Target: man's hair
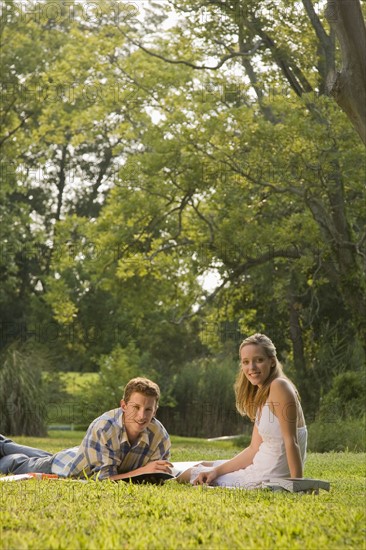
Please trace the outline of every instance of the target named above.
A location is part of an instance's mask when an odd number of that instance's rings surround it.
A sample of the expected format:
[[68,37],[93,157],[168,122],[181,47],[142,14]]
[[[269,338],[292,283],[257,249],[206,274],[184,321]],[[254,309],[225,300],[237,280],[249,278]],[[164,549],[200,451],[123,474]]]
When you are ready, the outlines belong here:
[[152,381],[146,378],[141,377],[137,377],[130,380],[127,384],[124,389],[124,394],[123,398],[127,404],[133,392],[137,392],[142,394],[146,396],[150,396],[156,398],[156,405],[157,407],[160,397],[160,389],[158,385]]

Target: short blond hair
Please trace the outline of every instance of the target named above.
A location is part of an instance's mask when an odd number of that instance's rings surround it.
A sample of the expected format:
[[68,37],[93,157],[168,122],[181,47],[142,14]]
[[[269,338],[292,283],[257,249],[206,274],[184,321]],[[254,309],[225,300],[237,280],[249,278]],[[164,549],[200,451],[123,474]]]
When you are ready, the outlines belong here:
[[160,389],[158,385],[154,382],[146,378],[142,377],[137,377],[130,380],[127,384],[124,389],[124,394],[123,399],[127,404],[133,392],[137,392],[142,394],[146,396],[154,397],[156,401],[156,405],[157,407],[159,402],[160,396]]

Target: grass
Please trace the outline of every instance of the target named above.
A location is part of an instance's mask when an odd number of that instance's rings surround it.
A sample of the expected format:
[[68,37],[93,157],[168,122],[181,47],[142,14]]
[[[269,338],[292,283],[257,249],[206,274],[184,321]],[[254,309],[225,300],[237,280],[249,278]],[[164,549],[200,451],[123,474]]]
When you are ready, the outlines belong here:
[[92,383],[97,383],[99,377],[98,373],[94,373],[88,372],[89,373],[71,372],[61,372],[60,375],[61,380],[65,383],[65,390],[68,394],[77,396],[82,394],[83,390],[87,387]]
[[[365,503],[364,480],[365,453],[321,453],[309,453],[305,473],[306,477],[317,477],[331,481],[331,493],[321,492],[319,496],[269,492],[264,490],[252,491],[197,488],[170,483],[160,486],[141,486],[123,483],[101,482],[76,483],[71,481],[31,481],[1,484],[1,522],[0,549],[106,549],[187,549],[191,548],[218,549],[314,549],[365,549]],[[239,449],[230,441],[209,442],[192,438],[172,437],[174,461],[210,458],[231,458]],[[79,432],[51,432],[49,438],[17,438],[18,442],[54,451],[78,444],[83,434]]]

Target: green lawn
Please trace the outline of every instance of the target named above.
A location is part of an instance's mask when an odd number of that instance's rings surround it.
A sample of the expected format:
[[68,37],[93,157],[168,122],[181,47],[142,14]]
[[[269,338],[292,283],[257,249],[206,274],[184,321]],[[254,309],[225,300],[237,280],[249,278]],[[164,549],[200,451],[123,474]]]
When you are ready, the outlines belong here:
[[[357,549],[365,548],[365,502],[364,479],[365,453],[309,453],[304,476],[321,478],[331,481],[331,493],[321,492],[319,496],[269,492],[264,490],[252,491],[197,488],[170,483],[160,486],[142,486],[108,482],[30,481],[1,484],[1,525],[0,548],[9,549],[121,549],[184,549],[188,548],[225,549],[247,548],[290,549],[302,548]],[[239,450],[232,442],[209,442],[191,438],[173,437],[173,461],[206,458],[229,458]],[[17,441],[55,451],[77,444],[83,434],[76,432],[51,432],[48,439],[17,438]]]

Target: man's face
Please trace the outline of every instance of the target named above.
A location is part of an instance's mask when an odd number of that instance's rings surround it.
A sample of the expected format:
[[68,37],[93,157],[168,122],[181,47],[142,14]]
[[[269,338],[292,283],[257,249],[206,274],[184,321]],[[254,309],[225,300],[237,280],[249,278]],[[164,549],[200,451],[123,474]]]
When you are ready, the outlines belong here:
[[127,433],[129,437],[135,437],[143,431],[148,426],[156,412],[156,401],[155,397],[145,395],[137,392],[133,392],[130,397],[129,401],[126,404],[125,400],[121,400],[121,406],[124,413],[124,421]]

